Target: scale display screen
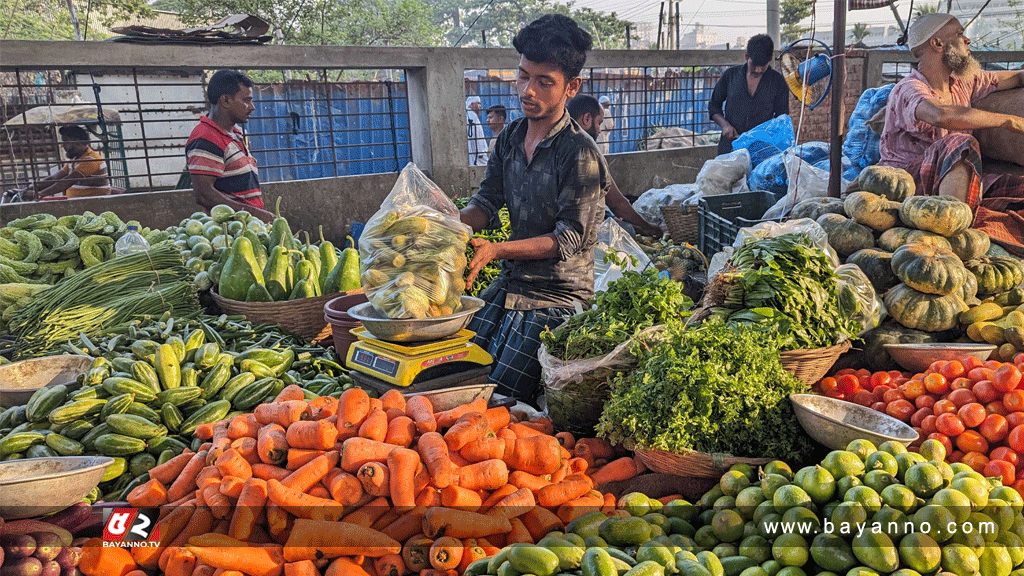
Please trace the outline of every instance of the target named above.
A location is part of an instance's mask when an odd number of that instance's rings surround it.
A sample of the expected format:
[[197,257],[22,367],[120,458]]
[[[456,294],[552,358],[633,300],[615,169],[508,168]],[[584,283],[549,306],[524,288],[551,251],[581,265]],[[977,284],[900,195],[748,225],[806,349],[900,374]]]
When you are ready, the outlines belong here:
[[354,354],[352,360],[355,364],[390,377],[394,377],[398,374],[399,363],[389,358],[383,357],[363,349],[357,349]]

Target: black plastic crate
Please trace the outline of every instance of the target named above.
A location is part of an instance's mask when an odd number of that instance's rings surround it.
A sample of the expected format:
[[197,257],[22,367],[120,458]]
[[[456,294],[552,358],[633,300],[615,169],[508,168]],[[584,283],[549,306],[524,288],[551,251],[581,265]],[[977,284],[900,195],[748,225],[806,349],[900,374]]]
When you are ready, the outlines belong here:
[[774,219],[761,219],[765,212],[778,201],[770,191],[753,191],[705,197],[698,202],[698,230],[700,249],[708,258],[734,242],[740,228],[752,226],[756,223]]

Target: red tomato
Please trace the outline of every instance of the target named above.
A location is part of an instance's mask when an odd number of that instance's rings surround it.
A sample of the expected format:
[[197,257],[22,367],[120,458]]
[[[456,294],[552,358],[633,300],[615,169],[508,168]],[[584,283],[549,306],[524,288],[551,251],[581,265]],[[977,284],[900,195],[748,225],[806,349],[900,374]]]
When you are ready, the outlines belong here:
[[902,377],[903,376],[895,378],[891,381],[890,385],[894,387],[897,387],[910,380],[908,379],[910,378]]
[[965,425],[955,413],[946,412],[937,416],[935,423],[937,431],[949,437],[956,437],[963,433],[966,429]]
[[979,432],[972,430],[967,430],[955,438],[957,447],[966,452],[975,452],[987,454],[989,450],[989,446],[987,441]]
[[921,427],[923,428],[922,424],[926,416],[930,416],[934,417],[930,410],[926,408],[922,408],[916,410],[912,415],[909,422],[912,426],[917,427]]
[[860,376],[862,377],[858,377],[858,383],[861,389],[865,389],[869,390],[873,389],[870,383],[870,377],[866,377]]
[[1014,466],[1007,462],[999,460],[990,460],[984,467],[982,473],[987,477],[1001,477],[1004,485],[1012,485],[1015,481],[1015,470]]
[[965,454],[962,451],[954,449],[954,451],[948,452],[947,461],[951,463],[961,462]]
[[820,388],[837,386],[835,377],[828,376],[821,379],[816,385],[820,387]]
[[970,403],[976,402],[976,398],[972,390],[960,389],[951,391],[947,396],[948,400],[954,403],[958,408]]
[[1018,480],[1014,483],[1012,487],[1016,491],[1020,494],[1023,499],[1024,497],[1024,478]]
[[1001,460],[1009,463],[1016,467],[1019,466],[1020,462],[1019,455],[1014,451],[1008,447],[1004,446],[996,447],[991,453],[990,456],[993,460]]
[[1024,412],[1024,390],[1019,389],[1006,393],[1003,397],[1003,404],[1009,412]]
[[984,366],[984,362],[974,357],[967,357],[963,362],[965,367],[965,371],[969,371],[976,368],[982,367]]
[[984,406],[978,403],[969,403],[959,408],[957,414],[966,427],[971,428],[977,427],[986,419],[986,412]]
[[886,403],[890,403],[894,402],[898,400],[906,400],[904,393],[898,389],[886,390],[883,395],[883,399]]
[[823,395],[832,398],[836,398],[841,393],[835,379],[831,378],[826,378],[819,383],[819,387]]
[[929,393],[940,395],[945,394],[949,389],[949,383],[946,377],[939,373],[934,373],[926,376],[924,380],[924,385]]
[[979,452],[966,452],[960,461],[969,466],[980,474],[988,462],[988,457]]
[[1024,353],[1019,353],[1015,355],[1013,359],[1013,363],[1018,365],[1023,364],[1024,364]]
[[835,374],[836,377],[848,374],[855,374],[855,370],[851,368],[846,368],[838,371]]
[[885,402],[877,401],[879,402],[874,402],[871,406],[872,409],[881,412],[885,412],[887,404]]
[[871,375],[870,384],[872,389],[878,385],[889,384],[894,378],[887,372],[877,372]]
[[995,370],[1002,366],[1003,363],[997,360],[990,359],[984,362],[984,367],[988,369]]
[[996,401],[990,402],[985,405],[986,411],[990,414],[997,414],[1005,416],[1009,413],[1006,409],[1004,404],[1001,401],[997,400]]
[[916,407],[923,408],[932,408],[938,399],[934,396],[930,395],[923,395],[917,398],[916,398],[914,402]]
[[942,369],[948,364],[948,361],[943,360],[939,360],[931,363],[925,373],[941,373]]
[[993,380],[993,384],[996,390],[1000,392],[1007,392],[1017,388],[1022,378],[1021,371],[1013,364],[1007,363],[998,368],[995,373]]
[[925,433],[929,434],[933,433],[937,431],[936,425],[937,417],[929,412],[923,419],[920,426]]
[[871,375],[871,371],[865,368],[860,368],[862,369],[857,369],[855,373],[858,377],[870,377]]
[[939,373],[949,381],[951,381],[957,378],[964,376],[966,370],[962,362],[958,360],[954,360],[947,363]]
[[891,370],[887,372],[891,377],[895,379],[896,378],[904,377],[903,373],[897,370]]
[[845,374],[836,378],[836,380],[840,391],[844,394],[851,395],[860,390],[860,384],[857,376],[850,374]]
[[950,384],[950,390],[965,389],[969,389],[973,386],[973,382],[968,378],[963,377],[959,377],[954,379]]
[[972,389],[972,391],[978,401],[982,403],[986,403],[991,402],[1000,397],[1000,393],[995,388],[991,380],[983,380],[975,383]]
[[867,390],[861,390],[856,392],[850,400],[856,403],[866,407],[870,407],[874,400],[873,396],[871,392]]
[[[956,451],[949,437],[939,432],[933,432],[928,434],[927,438],[937,440],[942,443],[946,450],[947,458],[948,460]],[[962,453],[960,453],[961,457]]]
[[1008,447],[1016,452],[1020,453],[1024,452],[1024,425],[1018,425],[1009,432],[1006,440],[1006,444]]
[[886,385],[879,385],[871,391],[876,402],[879,401],[884,401],[884,395],[887,391],[895,389],[893,387]]
[[999,442],[1006,438],[1009,431],[1007,422],[1004,416],[997,414],[990,414],[984,420],[978,428],[978,430],[987,441],[994,444]]
[[1024,412],[1010,412],[1004,416],[1007,420],[1008,426],[1011,430],[1016,427],[1024,424]]
[[957,405],[947,398],[944,398],[939,400],[932,406],[934,414],[938,416],[944,413],[954,413],[959,409]]
[[988,368],[974,368],[968,372],[967,377],[974,382],[978,382],[984,380],[991,380],[994,373],[994,371]]
[[889,415],[907,423],[914,412],[914,406],[908,400],[902,399],[897,399],[887,405],[885,412]]
[[923,380],[912,380],[903,384],[901,387],[904,397],[909,400],[913,400],[921,396],[927,392],[925,384]]

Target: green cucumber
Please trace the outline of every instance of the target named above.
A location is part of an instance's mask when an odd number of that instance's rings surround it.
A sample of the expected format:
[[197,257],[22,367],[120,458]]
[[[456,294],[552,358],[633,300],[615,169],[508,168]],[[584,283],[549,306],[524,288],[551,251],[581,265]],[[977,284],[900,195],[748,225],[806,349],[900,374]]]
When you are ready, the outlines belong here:
[[132,378],[126,378],[113,376],[104,380],[102,385],[105,390],[112,395],[117,395],[127,393],[135,394],[135,400],[144,403],[148,403],[152,401],[156,398],[156,392],[147,385]]
[[133,477],[137,477],[145,473],[157,465],[157,458],[151,454],[144,452],[140,453],[135,455],[129,460],[129,472]]
[[199,425],[216,422],[224,418],[230,410],[232,406],[231,402],[224,400],[218,400],[209,403],[193,413],[179,425],[179,433],[186,436],[191,435]]
[[96,399],[109,397],[109,393],[99,384],[95,385],[85,386],[76,391],[69,394],[68,399],[74,401],[89,399]]
[[105,423],[100,423],[87,432],[79,441],[83,444],[87,451],[94,451],[95,447],[94,442],[99,436],[110,433],[112,431],[109,425]]
[[0,442],[0,455],[6,456],[6,455],[24,452],[32,446],[45,441],[45,435],[36,431],[28,432],[13,432],[4,437]]
[[44,387],[35,391],[26,404],[26,417],[31,422],[39,422],[47,420],[47,416],[49,412],[63,404],[68,395],[68,388],[64,384],[50,387]]
[[56,424],[66,424],[79,419],[85,418],[91,415],[98,415],[107,402],[107,399],[94,399],[90,400],[79,400],[65,405],[51,411],[48,416],[50,422]]
[[156,404],[160,406],[169,402],[177,406],[194,399],[199,398],[202,393],[202,389],[195,386],[189,387],[179,387],[163,390],[155,396]]
[[131,369],[131,373],[134,379],[145,384],[155,392],[158,392],[162,389],[155,368],[144,360],[140,360],[133,363]]
[[122,457],[113,457],[114,461],[105,471],[100,481],[102,483],[111,481],[119,477],[127,471],[127,460]]
[[110,456],[126,456],[136,454],[146,449],[146,444],[144,440],[116,433],[110,433],[99,436],[94,442],[95,450],[103,455]]
[[194,363],[197,368],[203,370],[211,368],[216,365],[219,359],[220,351],[219,346],[215,343],[210,342],[203,345],[195,352]]
[[214,397],[227,383],[231,378],[231,364],[227,363],[217,363],[206,375],[198,386],[203,390],[201,398],[208,400]]
[[152,454],[157,455],[161,454],[164,450],[169,450],[174,451],[175,455],[179,454],[189,447],[180,437],[163,436],[149,440],[147,451]]
[[[177,355],[173,346],[165,343],[159,346],[156,353],[155,363],[155,368],[163,390],[169,390],[181,386],[180,360]],[[182,342],[182,358],[183,356],[183,344]]]
[[258,378],[276,377],[277,375],[275,371],[265,364],[256,360],[250,359],[246,359],[239,362],[239,367],[242,372],[251,372]]
[[58,457],[58,453],[56,452],[44,443],[36,444],[29,447],[25,454],[27,458],[51,458]]
[[70,439],[79,441],[95,426],[91,422],[84,420],[76,420],[69,423],[62,429],[61,434]]
[[133,402],[124,413],[140,416],[152,422],[157,422],[161,419],[160,414],[153,409],[145,405],[138,402]]
[[220,391],[219,399],[231,401],[238,392],[242,389],[256,381],[256,376],[248,372],[243,372],[229,380]]
[[169,431],[173,433],[177,433],[184,418],[180,411],[172,403],[168,402],[161,407],[160,414],[161,419]]
[[125,414],[112,414],[105,421],[115,433],[140,439],[146,440],[167,434],[167,428],[161,425],[150,421],[140,416]]
[[108,399],[106,404],[102,409],[99,415],[100,421],[105,421],[111,414],[122,414],[128,411],[129,407],[133,402],[134,395],[129,393],[118,395]]
[[230,402],[232,407],[238,410],[248,410],[253,408],[264,401],[270,392],[274,389],[276,378],[272,377],[267,377],[252,383],[242,389],[234,396]]
[[84,446],[79,442],[57,433],[46,435],[45,442],[48,446],[61,456],[76,456],[84,453]]

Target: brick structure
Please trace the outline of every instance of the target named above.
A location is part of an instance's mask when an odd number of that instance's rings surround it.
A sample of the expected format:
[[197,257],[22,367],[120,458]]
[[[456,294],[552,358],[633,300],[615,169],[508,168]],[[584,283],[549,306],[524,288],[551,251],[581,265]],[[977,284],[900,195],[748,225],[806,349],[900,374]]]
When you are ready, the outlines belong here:
[[[804,110],[802,129],[798,137],[798,143],[817,141],[830,142],[830,120],[831,100],[834,95],[838,93],[837,87],[833,86],[831,92],[814,111]],[[847,131],[848,121],[858,101],[863,90],[864,56],[855,54],[846,57],[846,79],[843,92],[844,107],[843,134]],[[791,96],[790,105],[790,114],[796,128],[800,120],[800,103],[796,98]]]

